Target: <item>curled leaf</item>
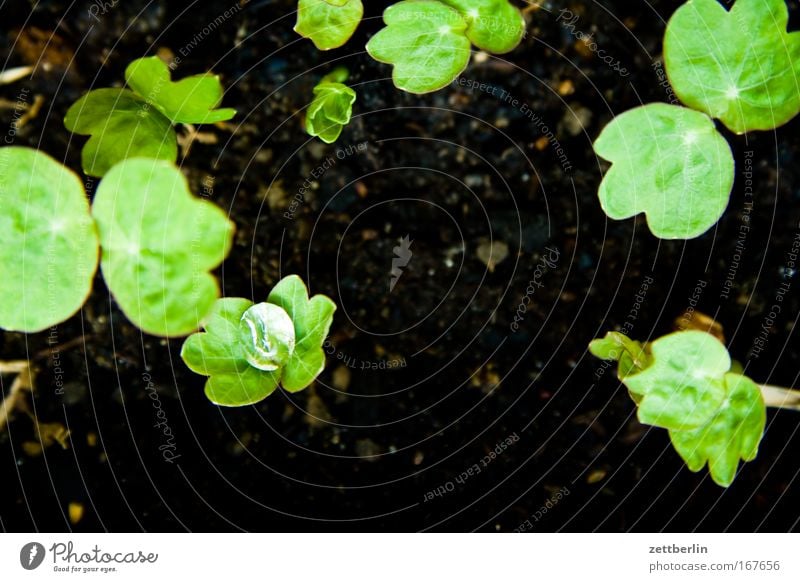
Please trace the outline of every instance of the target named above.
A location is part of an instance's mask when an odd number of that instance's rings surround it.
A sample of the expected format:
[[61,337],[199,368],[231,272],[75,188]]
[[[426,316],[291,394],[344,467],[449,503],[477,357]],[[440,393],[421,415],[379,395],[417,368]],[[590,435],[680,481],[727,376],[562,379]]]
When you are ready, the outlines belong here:
[[326,143],[333,143],[338,139],[345,125],[349,124],[352,114],[352,108],[356,98],[356,94],[354,90],[343,84],[347,77],[347,71],[340,68],[324,78],[320,82],[313,90],[314,98],[306,114],[306,129],[309,135],[317,136]]
[[670,430],[670,436],[673,446],[693,472],[700,471],[707,463],[713,480],[721,486],[726,487],[733,482],[740,459],[746,462],[756,458],[766,422],[766,408],[759,387],[748,378],[739,374],[729,373],[724,375],[725,398],[717,413],[703,426],[694,430]]

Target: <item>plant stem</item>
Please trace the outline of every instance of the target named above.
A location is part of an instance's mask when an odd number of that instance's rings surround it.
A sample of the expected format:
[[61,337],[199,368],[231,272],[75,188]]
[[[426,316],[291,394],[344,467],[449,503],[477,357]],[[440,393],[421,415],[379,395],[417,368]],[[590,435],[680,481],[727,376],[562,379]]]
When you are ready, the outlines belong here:
[[768,385],[759,385],[764,400],[767,407],[779,408],[783,409],[800,411],[800,391],[791,389]]
[[0,431],[4,429],[7,424],[9,416],[16,408],[24,408],[23,403],[24,399],[23,392],[33,390],[33,374],[28,361],[13,361],[11,362],[0,362],[0,373],[17,374],[17,376],[12,384],[8,395],[4,397],[0,403]]

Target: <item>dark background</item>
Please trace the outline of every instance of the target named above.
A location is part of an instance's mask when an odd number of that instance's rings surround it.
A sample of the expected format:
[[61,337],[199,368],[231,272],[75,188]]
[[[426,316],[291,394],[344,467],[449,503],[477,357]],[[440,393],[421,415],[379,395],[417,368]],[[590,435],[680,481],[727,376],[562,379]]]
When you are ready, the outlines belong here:
[[[387,66],[374,62],[362,50],[388,2],[366,1],[365,20],[347,46],[323,54],[293,32],[294,2],[253,0],[205,35],[202,31],[236,2],[95,2],[0,2],[4,68],[40,63],[34,77],[0,88],[0,96],[13,104],[22,87],[44,98],[42,109],[16,136],[15,144],[40,148],[79,172],[82,137],[70,135],[61,121],[67,108],[88,89],[120,84],[129,61],[168,49],[181,58],[175,77],[214,70],[228,89],[223,103],[240,111],[229,127],[202,127],[217,143],[195,143],[182,165],[197,193],[212,176],[214,202],[229,211],[238,228],[235,246],[219,274],[225,295],[262,299],[282,275],[297,273],[340,306],[330,333],[336,350],[314,388],[292,395],[279,391],[256,407],[219,409],[203,397],[203,379],[186,370],[179,356],[181,343],[143,335],[119,312],[98,274],[93,294],[81,313],[56,328],[61,351],[65,395],[57,395],[48,334],[0,333],[0,359],[36,358],[36,394],[31,406],[41,423],[61,423],[72,432],[69,449],[50,445],[40,456],[27,452],[37,437],[32,420],[19,413],[0,437],[0,529],[9,531],[446,530],[512,531],[529,519],[533,531],[786,531],[798,527],[799,413],[770,411],[760,453],[725,491],[703,472],[691,474],[672,449],[666,432],[637,424],[634,406],[612,372],[586,353],[588,341],[630,320],[643,279],[653,277],[629,333],[642,341],[670,332],[702,279],[707,282],[696,307],[723,324],[732,354],[756,381],[798,387],[799,344],[793,329],[800,301],[800,277],[783,266],[800,221],[798,118],[775,132],[729,137],[737,160],[737,180],[729,209],[715,229],[692,241],[658,241],[642,220],[608,221],[595,196],[605,165],[595,157],[590,144],[613,115],[645,102],[669,100],[654,70],[666,22],[679,1],[563,2],[580,18],[577,27],[631,72],[624,78],[593,55],[556,20],[562,3],[548,2],[528,15],[528,38],[510,55],[473,60],[463,77],[496,86],[520,101],[517,107],[480,90],[453,86],[423,97],[394,90]],[[358,96],[354,120],[333,147],[307,137],[301,121],[314,84],[338,63],[348,67]],[[742,161],[752,149],[756,205],[729,299],[720,294],[735,256],[744,205]],[[368,150],[336,161],[290,220],[283,213],[307,177],[325,157],[364,141]],[[543,275],[518,332],[510,331],[514,315],[547,245],[560,250],[558,266]],[[180,457],[170,465],[158,451],[164,439],[145,389],[148,376],[155,383]],[[751,359],[750,350],[782,282],[792,284],[765,351]],[[394,291],[387,292],[393,248],[405,234],[413,240],[413,257]],[[478,258],[478,248],[487,238],[505,242],[511,252],[491,273]],[[552,127],[573,168],[568,172],[520,103]],[[520,439],[466,481],[456,479],[514,433]],[[361,362],[378,362],[403,357],[405,368],[362,371]],[[559,489],[570,492],[535,521],[534,516]],[[68,519],[69,503],[84,507],[82,520]],[[800,26],[800,6],[791,0],[792,30]],[[6,106],[0,112],[4,134],[14,113]],[[184,58],[180,53],[198,34],[202,37]],[[446,492],[425,502],[426,493],[440,488]]]

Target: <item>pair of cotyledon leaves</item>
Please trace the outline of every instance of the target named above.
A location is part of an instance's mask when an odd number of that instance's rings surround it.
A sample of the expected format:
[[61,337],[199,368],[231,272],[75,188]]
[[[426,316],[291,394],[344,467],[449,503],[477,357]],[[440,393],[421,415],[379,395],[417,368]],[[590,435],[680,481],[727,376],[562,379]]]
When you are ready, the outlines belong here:
[[692,471],[700,471],[707,463],[712,477],[719,485],[727,487],[734,479],[740,458],[748,462],[756,457],[766,423],[766,408],[759,388],[751,379],[732,371],[732,361],[725,347],[712,335],[699,331],[682,331],[665,336],[646,346],[619,333],[612,332],[590,344],[590,351],[598,358],[618,361],[618,375],[638,406],[638,418],[643,423],[668,429],[674,447]]
[[175,161],[177,157],[177,138],[173,125],[180,123],[203,124],[229,120],[237,113],[234,109],[217,109],[222,99],[223,91],[218,77],[210,74],[196,75],[172,82],[169,68],[159,57],[148,57],[135,60],[126,68],[125,76],[129,89],[107,88],[90,91],[69,108],[64,121],[66,128],[75,133],[91,136],[82,150],[83,171],[92,176],[102,176],[113,166],[124,159],[141,157]]
[[[393,81],[398,88],[417,94],[432,92],[445,87],[467,67],[471,54],[471,45],[494,54],[508,53],[518,45],[524,34],[525,23],[520,11],[506,0],[404,0],[387,8],[382,17],[387,26],[371,38],[366,47],[369,54],[378,61],[393,65]],[[299,0],[297,32],[313,41],[317,47],[324,50],[341,46],[350,38],[364,13],[361,0]]]
[[69,318],[81,307],[90,293],[98,259],[107,286],[125,315],[146,333],[168,337],[187,335],[198,328],[220,294],[217,280],[209,273],[223,261],[231,248],[234,226],[215,204],[193,197],[182,173],[168,161],[138,158],[122,161],[107,172],[97,189],[91,208],[79,176],[43,153],[24,147],[0,147],[0,167],[5,168],[0,186],[0,297],[0,328],[35,333]]
[[210,401],[223,406],[243,406],[259,402],[274,392],[279,384],[287,391],[294,392],[304,389],[321,373],[325,364],[325,355],[322,345],[328,333],[336,306],[328,297],[321,295],[309,296],[305,285],[299,277],[293,275],[284,278],[275,286],[264,303],[255,304],[245,298],[220,298],[204,322],[205,331],[191,335],[184,344],[181,355],[188,367],[197,373],[209,377],[206,383],[205,392]]
[[664,41],[664,57],[667,75],[678,97],[693,110],[666,104],[645,105],[620,115],[606,127],[595,143],[595,151],[613,164],[600,186],[599,199],[609,218],[622,219],[644,212],[653,235],[667,239],[686,239],[700,236],[715,224],[727,207],[734,178],[734,161],[729,145],[716,129],[711,118],[718,119],[734,133],[772,129],[785,123],[800,112],[800,32],[787,33],[788,13],[784,0],[737,0],[729,11],[716,0],[689,0],[669,20]]

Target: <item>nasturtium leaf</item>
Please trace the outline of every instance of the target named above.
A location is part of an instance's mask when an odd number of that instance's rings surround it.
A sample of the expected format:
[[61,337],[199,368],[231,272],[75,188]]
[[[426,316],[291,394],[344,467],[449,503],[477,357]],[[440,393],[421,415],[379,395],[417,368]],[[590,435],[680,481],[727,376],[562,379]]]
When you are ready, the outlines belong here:
[[468,23],[466,35],[471,42],[478,48],[494,54],[503,54],[509,52],[518,46],[523,37],[525,30],[525,22],[519,9],[506,0],[440,0],[446,4],[458,10]]
[[207,397],[220,406],[242,406],[255,403],[269,396],[279,384],[288,392],[296,392],[310,385],[324,368],[325,356],[322,346],[331,324],[335,306],[329,298],[318,294],[309,300],[307,288],[299,277],[292,275],[281,280],[273,289],[265,303],[254,304],[246,299],[230,298],[217,300],[203,324],[205,332],[192,334],[185,342],[180,354],[188,367],[195,372],[209,377],[205,389]]
[[640,342],[632,340],[620,332],[608,332],[604,338],[590,341],[589,349],[592,354],[600,359],[618,361],[618,378],[623,381],[627,376],[640,372],[650,365],[652,357],[644,348]]
[[282,308],[287,312],[295,326],[295,344],[294,351],[283,370],[281,384],[288,392],[295,392],[305,388],[324,370],[325,360],[323,343],[329,331],[336,305],[325,295],[315,295],[309,300],[307,288],[301,279],[294,274],[281,280],[273,289],[269,295],[267,301]]
[[230,250],[234,228],[221,209],[210,202],[196,198],[190,193],[187,181],[178,168],[168,162],[140,158],[126,160],[113,167],[99,184],[93,205],[93,215],[98,227],[102,249],[101,268],[107,285],[122,310],[131,321],[147,333],[169,337],[186,335],[196,330],[219,296],[219,285],[210,272],[222,262]]
[[787,33],[788,11],[784,0],[737,0],[729,11],[716,0],[689,0],[674,13],[667,26],[664,42],[664,58],[668,77],[678,97],[687,105],[719,119],[731,130],[739,134],[753,130],[768,130],[784,124],[800,112],[800,32]]
[[98,239],[83,186],[78,176],[45,154],[28,147],[0,147],[0,298],[0,327],[12,331],[37,332],[62,322],[71,316],[82,306],[90,292],[98,261]]
[[141,97],[129,90],[109,88],[90,91],[70,107],[64,120],[67,129],[78,134],[91,136],[82,149],[82,164],[84,172],[89,175],[101,177],[115,164],[129,157],[143,157],[174,161],[178,154],[176,135],[169,120]]
[[435,91],[446,86],[466,68],[471,54],[471,46],[466,34],[468,24],[458,11],[438,1],[432,0],[404,0],[389,7],[382,13],[386,26],[370,39],[366,47],[369,54],[377,61],[394,65],[393,80],[397,87],[406,91],[419,94]]
[[708,463],[710,474],[715,482],[724,487],[729,486],[734,479],[740,458],[745,461],[750,461],[756,458],[758,447],[764,431],[766,420],[766,408],[759,387],[747,377],[732,373],[724,374],[725,397],[722,405],[710,421],[703,426],[694,430],[670,430],[670,437],[674,447],[692,471],[699,471]]
[[221,406],[245,406],[259,402],[274,392],[278,385],[281,371],[263,371],[250,365],[247,358],[247,343],[243,341],[240,327],[244,314],[254,306],[251,301],[239,298],[223,298],[216,301],[203,323],[205,332],[192,334],[184,343],[181,353],[181,357],[189,368],[200,375],[209,376],[205,386],[205,394],[211,402]]
[[678,106],[658,103],[639,107],[623,113],[606,126],[594,144],[595,153],[613,163],[600,186],[598,195],[604,211],[611,219],[625,219],[644,212],[650,229],[655,236],[666,239],[687,239],[700,236],[714,225],[727,207],[734,178],[734,161],[729,145],[716,129],[712,120],[705,114]]
[[353,89],[343,84],[347,77],[347,72],[343,69],[338,69],[329,75],[323,78],[313,90],[314,98],[306,113],[306,129],[310,136],[317,136],[326,143],[333,143],[338,139],[345,125],[349,124],[352,114],[352,107],[356,99],[356,94]]
[[358,27],[363,15],[363,5],[361,0],[298,0],[297,22],[294,29],[300,35],[311,40],[319,50],[328,50],[340,47],[348,41]]
[[638,416],[643,423],[670,429],[693,429],[703,426],[717,413],[725,398],[725,389],[723,377],[731,367],[731,359],[725,346],[711,335],[700,331],[684,331],[674,333],[660,338],[649,345],[652,360],[649,366],[642,371],[625,377],[624,382],[630,391],[643,397],[639,403]]
[[166,64],[158,57],[144,57],[131,62],[126,69],[125,75],[128,85],[139,95],[152,104],[174,124],[180,123],[203,124],[219,122],[231,119],[236,113],[235,109],[227,108],[217,109],[223,98],[223,89],[218,76],[209,73],[191,76],[172,82],[170,71]]

